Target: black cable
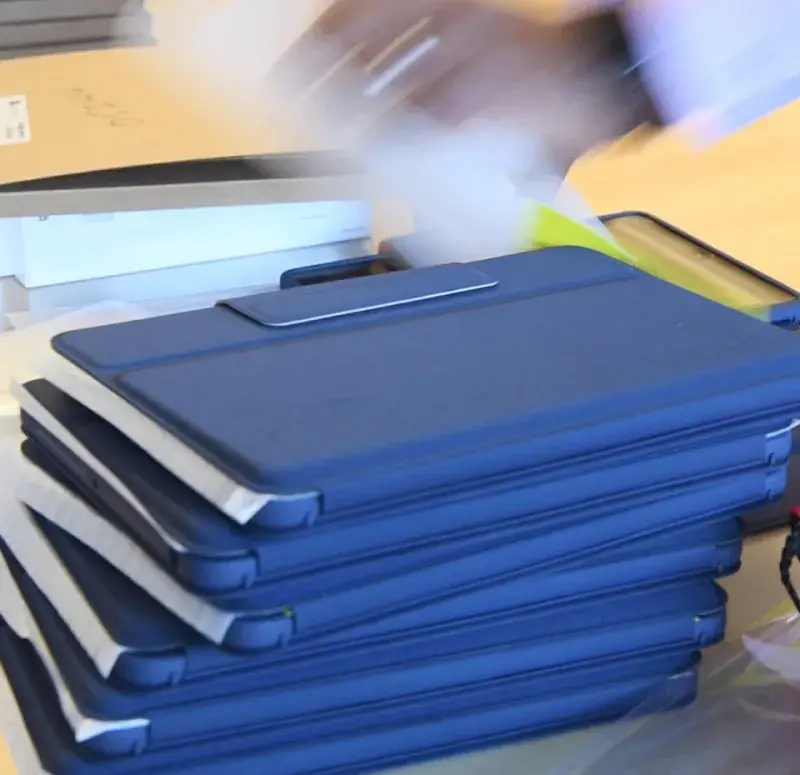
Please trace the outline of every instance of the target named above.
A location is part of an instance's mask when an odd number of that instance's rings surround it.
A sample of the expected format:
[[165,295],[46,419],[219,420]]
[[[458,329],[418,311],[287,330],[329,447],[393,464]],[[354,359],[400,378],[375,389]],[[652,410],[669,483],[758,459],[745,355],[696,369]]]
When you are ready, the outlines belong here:
[[790,531],[787,537],[781,555],[780,566],[780,574],[781,580],[796,609],[800,614],[800,597],[792,581],[791,574],[792,563],[796,559],[800,560],[800,511],[794,509],[790,516]]

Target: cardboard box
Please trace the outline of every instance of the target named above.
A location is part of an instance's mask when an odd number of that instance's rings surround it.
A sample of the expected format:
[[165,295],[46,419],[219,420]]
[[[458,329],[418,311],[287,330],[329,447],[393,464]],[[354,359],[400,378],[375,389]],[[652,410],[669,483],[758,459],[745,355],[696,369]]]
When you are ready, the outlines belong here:
[[0,121],[28,124],[25,134],[5,140],[0,126],[0,185],[64,175],[176,161],[265,154],[276,159],[310,150],[302,138],[289,131],[279,120],[257,121],[228,111],[234,110],[221,95],[219,108],[226,120],[215,121],[210,113],[180,94],[179,85],[164,78],[160,68],[165,66],[157,47],[91,51],[40,57],[13,59],[0,62],[0,107],[14,97],[25,100],[18,116],[11,118],[0,108]]
[[0,221],[0,255],[4,256],[3,265],[28,289],[196,264],[365,239],[370,236],[370,217],[368,205],[358,201],[294,203],[125,212],[28,217],[8,220],[3,228]]

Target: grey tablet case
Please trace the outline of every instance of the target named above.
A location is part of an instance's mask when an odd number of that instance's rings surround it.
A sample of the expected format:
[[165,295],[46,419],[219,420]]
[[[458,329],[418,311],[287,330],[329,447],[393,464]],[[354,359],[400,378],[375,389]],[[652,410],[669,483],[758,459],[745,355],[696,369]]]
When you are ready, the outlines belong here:
[[[5,59],[75,51],[106,48],[124,45],[145,45],[154,43],[150,30],[149,17],[140,2],[134,5],[124,0],[0,0],[0,59]],[[131,24],[125,24],[126,18],[130,19]],[[120,17],[121,12],[128,16]]]

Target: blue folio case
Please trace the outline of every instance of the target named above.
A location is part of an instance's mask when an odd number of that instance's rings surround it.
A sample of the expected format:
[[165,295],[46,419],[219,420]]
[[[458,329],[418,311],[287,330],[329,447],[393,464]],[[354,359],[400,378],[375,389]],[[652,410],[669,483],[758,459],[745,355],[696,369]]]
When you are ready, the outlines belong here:
[[[800,343],[796,337],[676,288],[590,250],[559,248],[477,262],[362,276],[232,300],[210,309],[60,335],[39,379],[19,388],[24,433],[15,528],[0,543],[29,625],[26,634],[0,622],[0,704],[22,755],[53,775],[225,775],[240,773],[351,775],[620,717],[642,707],[680,705],[694,699],[699,650],[721,639],[725,628],[725,596],[710,579],[737,569],[742,545],[737,513],[784,492],[792,423],[800,414]],[[77,733],[82,720],[99,721],[92,734]],[[20,609],[0,609],[12,627]]]
[[472,497],[491,490],[499,513],[504,489],[564,468],[566,461],[604,466],[610,454],[655,442],[678,445],[701,432],[729,431],[732,421],[763,421],[766,432],[794,420],[800,406],[800,342],[785,332],[714,304],[593,251],[577,248],[555,248],[468,264],[450,264],[358,278],[229,300],[211,309],[61,334],[52,341],[56,352],[42,376],[106,419],[232,520],[280,529],[373,519],[377,525],[385,513],[412,514],[441,497]]
[[[480,628],[514,628],[518,620],[580,601],[596,603],[614,594],[656,583],[675,582],[703,575],[724,575],[737,569],[741,552],[740,527],[733,517],[671,531],[609,550],[577,554],[550,571],[530,570],[458,593],[444,595],[423,605],[382,612],[379,617],[342,631],[290,642],[284,648],[248,654],[221,649],[191,630],[106,561],[45,518],[34,515],[34,529],[27,541],[46,541],[74,582],[93,616],[120,652],[106,674],[119,685],[147,689],[206,680],[211,677],[324,656],[334,648],[345,649],[356,658],[367,661],[372,651],[390,648],[420,648],[419,644],[440,637],[461,637]],[[47,596],[53,598],[47,574],[25,567]],[[58,610],[64,620],[71,619],[67,611]],[[72,633],[81,641],[80,631]]]
[[325,652],[284,654],[243,670],[223,672],[200,681],[149,692],[133,691],[102,679],[49,602],[12,557],[7,563],[57,669],[59,678],[83,718],[104,720],[106,729],[80,742],[87,751],[110,757],[132,755],[176,745],[204,734],[223,734],[246,728],[253,731],[289,723],[313,724],[330,713],[366,715],[393,703],[397,722],[412,718],[434,693],[447,693],[493,681],[538,675],[544,680],[560,670],[579,670],[595,664],[608,664],[608,683],[624,675],[625,660],[661,650],[684,648],[686,653],[711,645],[723,638],[725,623],[725,593],[707,578],[691,578],[656,587],[646,586],[621,592],[605,600],[577,601],[552,608],[495,617],[496,622],[466,621],[386,643],[373,639],[353,648],[346,643],[331,643]]
[[[322,573],[301,575],[269,585],[263,584],[243,592],[206,598],[217,610],[232,615],[222,634],[213,637],[231,648],[248,650],[280,645],[294,638],[302,640],[336,632],[351,632],[372,619],[435,603],[439,600],[563,567],[572,556],[625,544],[633,538],[662,534],[670,537],[675,530],[721,521],[769,495],[782,492],[786,466],[763,467],[665,492],[659,491],[633,508],[623,509],[617,506],[596,515],[584,509],[578,522],[573,510],[559,531],[536,522],[458,541],[446,541],[412,552],[389,555]],[[35,443],[28,439],[22,446],[27,458],[63,488],[56,504],[63,520],[71,485],[53,462],[38,450]],[[91,525],[81,534],[79,512],[69,516],[67,529],[91,546],[95,529]],[[202,616],[174,609],[177,614],[202,632]],[[39,519],[39,525],[51,542],[57,530],[47,519]],[[133,581],[145,587],[151,568],[143,564]],[[125,534],[118,530],[119,564],[125,563]],[[169,589],[150,587],[150,595],[170,594]],[[112,514],[103,511],[103,521],[113,520]],[[105,551],[104,555],[113,565],[118,562]],[[87,566],[75,567],[77,575]],[[82,503],[73,491],[72,500]],[[169,578],[163,583],[175,586]]]
[[[760,420],[712,433],[698,432],[685,447],[661,443],[620,453],[603,469],[592,461],[516,477],[512,489],[505,477],[475,493],[466,488],[460,495],[431,496],[413,517],[404,509],[316,525],[313,530],[279,532],[240,528],[105,421],[42,379],[25,384],[20,394],[23,403],[22,428],[35,441],[39,458],[47,460],[93,508],[104,514],[189,587],[210,595],[252,588],[252,596],[276,584],[290,597],[293,583],[301,574],[326,590],[347,577],[368,578],[370,561],[378,561],[385,576],[508,542],[507,533],[537,527],[554,531],[574,523],[573,509],[580,505],[587,518],[630,508],[641,502],[721,477],[768,466],[778,469],[765,489],[754,493],[751,500],[727,503],[731,510],[774,498],[782,492],[782,467],[791,455],[791,432],[773,432],[778,419]],[[603,528],[596,526],[596,541],[603,542]]]
[[0,622],[0,695],[6,723],[15,727],[12,754],[31,763],[39,761],[42,771],[54,775],[132,775],[175,772],[184,775],[227,775],[234,770],[241,773],[291,775],[298,771],[335,775],[396,766],[436,756],[445,756],[523,739],[569,727],[616,719],[636,710],[659,693],[658,707],[680,706],[693,700],[697,688],[697,656],[682,648],[665,649],[612,664],[600,661],[568,671],[516,675],[439,693],[416,708],[393,702],[310,718],[301,717],[258,729],[211,736],[200,729],[194,739],[172,746],[145,750],[137,755],[112,758],[81,750],[62,714],[55,690],[33,647]]

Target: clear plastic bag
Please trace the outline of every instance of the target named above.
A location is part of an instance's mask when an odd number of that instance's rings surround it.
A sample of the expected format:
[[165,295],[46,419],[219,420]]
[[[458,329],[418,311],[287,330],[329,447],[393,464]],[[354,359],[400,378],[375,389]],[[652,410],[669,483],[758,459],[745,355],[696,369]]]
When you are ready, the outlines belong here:
[[755,628],[739,639],[723,644],[712,652],[698,699],[691,706],[678,710],[667,710],[659,705],[659,693],[646,698],[631,716],[597,733],[588,744],[570,752],[548,775],[741,775],[757,772],[761,775],[795,775],[800,767],[800,619],[792,612],[767,625]]

